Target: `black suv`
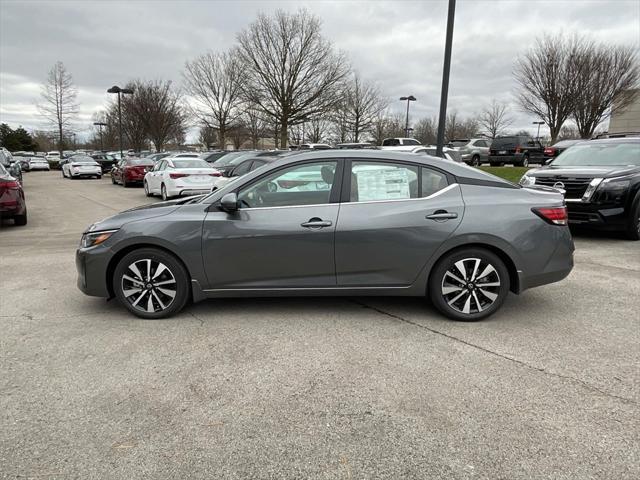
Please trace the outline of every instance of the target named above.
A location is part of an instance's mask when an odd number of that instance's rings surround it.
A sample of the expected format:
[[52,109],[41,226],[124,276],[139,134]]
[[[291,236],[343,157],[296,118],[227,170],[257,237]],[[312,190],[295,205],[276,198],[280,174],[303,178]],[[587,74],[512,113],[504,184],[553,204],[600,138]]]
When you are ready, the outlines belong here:
[[637,138],[614,138],[582,142],[569,148],[553,160],[548,166],[528,171],[519,182],[522,186],[541,185],[564,189],[570,224],[587,226],[608,230],[624,231],[629,239],[640,240],[640,137]]
[[544,164],[545,159],[544,154],[544,148],[539,141],[527,136],[517,135],[498,137],[493,140],[490,147],[488,160],[491,166],[501,166],[505,164],[511,164],[525,167],[532,163]]

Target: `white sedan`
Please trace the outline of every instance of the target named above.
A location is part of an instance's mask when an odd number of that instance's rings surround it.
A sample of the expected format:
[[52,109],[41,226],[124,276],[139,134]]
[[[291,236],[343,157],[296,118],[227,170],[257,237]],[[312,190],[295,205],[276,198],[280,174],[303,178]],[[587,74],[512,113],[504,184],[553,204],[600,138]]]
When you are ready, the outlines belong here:
[[160,194],[164,201],[177,196],[196,195],[210,192],[216,178],[221,177],[221,172],[213,167],[207,162],[198,158],[185,158],[167,157],[157,162],[151,171],[144,176],[144,185],[146,196]]
[[82,155],[75,155],[62,165],[62,173],[63,177],[70,178],[93,177],[100,179],[102,176],[102,168],[95,160],[88,156]]
[[46,159],[41,157],[31,157],[28,161],[28,171],[41,170],[50,170],[50,166]]

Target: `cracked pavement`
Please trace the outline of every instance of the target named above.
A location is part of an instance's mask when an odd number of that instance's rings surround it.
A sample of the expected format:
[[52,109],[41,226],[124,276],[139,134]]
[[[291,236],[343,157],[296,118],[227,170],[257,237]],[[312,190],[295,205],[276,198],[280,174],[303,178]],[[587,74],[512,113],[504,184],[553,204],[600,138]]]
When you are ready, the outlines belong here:
[[74,253],[82,230],[93,221],[147,201],[142,190],[111,186],[109,180],[63,181],[58,172],[35,172],[24,175],[30,219],[27,228],[1,224],[0,331],[0,478],[470,478],[636,479],[640,477],[640,245],[607,235],[576,233],[576,268],[565,281],[509,297],[500,313],[478,324],[447,321],[421,299],[393,298],[224,299],[196,304],[170,320],[144,321],[130,316],[114,302],[83,296],[75,287]]

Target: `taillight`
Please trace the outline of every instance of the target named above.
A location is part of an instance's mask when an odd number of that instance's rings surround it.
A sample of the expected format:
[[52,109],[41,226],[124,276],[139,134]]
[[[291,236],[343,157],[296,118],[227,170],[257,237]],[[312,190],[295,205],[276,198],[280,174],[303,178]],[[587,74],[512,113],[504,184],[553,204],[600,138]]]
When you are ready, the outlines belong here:
[[544,149],[544,154],[547,155],[554,155],[556,150],[555,148],[548,147]]
[[3,189],[16,190],[20,189],[20,186],[18,182],[13,180],[9,180],[7,181],[0,181],[0,185]]
[[568,216],[566,207],[546,207],[532,208],[533,212],[548,223],[555,225],[568,225]]
[[169,175],[171,179],[176,179],[189,176],[189,174],[179,173],[170,173],[170,175]]

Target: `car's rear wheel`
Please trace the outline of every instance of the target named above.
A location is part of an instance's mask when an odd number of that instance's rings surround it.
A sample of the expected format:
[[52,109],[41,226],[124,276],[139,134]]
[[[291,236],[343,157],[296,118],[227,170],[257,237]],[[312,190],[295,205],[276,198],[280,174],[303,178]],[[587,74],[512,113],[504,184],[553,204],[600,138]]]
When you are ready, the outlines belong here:
[[445,255],[436,265],[432,271],[429,284],[429,291],[430,297],[435,307],[446,316],[455,320],[466,321],[475,321],[480,320],[494,313],[500,308],[509,292],[509,273],[503,261],[495,254],[487,250],[479,248],[462,248]]
[[122,179],[122,186],[125,188],[129,188],[130,184],[127,181],[125,176],[123,174]]
[[476,167],[480,166],[480,158],[478,155],[474,155],[476,156],[473,156],[471,164],[472,164],[472,166]]
[[632,205],[631,214],[626,234],[627,238],[631,240],[640,240],[640,192],[638,192],[634,201]]
[[141,318],[150,319],[166,318],[180,311],[186,304],[189,298],[190,291],[188,274],[181,262],[172,255],[164,251],[152,248],[142,248],[125,255],[118,264],[114,273],[112,286],[118,301],[133,314]]
[[523,158],[517,165],[517,166],[524,167],[528,167],[529,165],[529,157],[526,153],[523,157]]

